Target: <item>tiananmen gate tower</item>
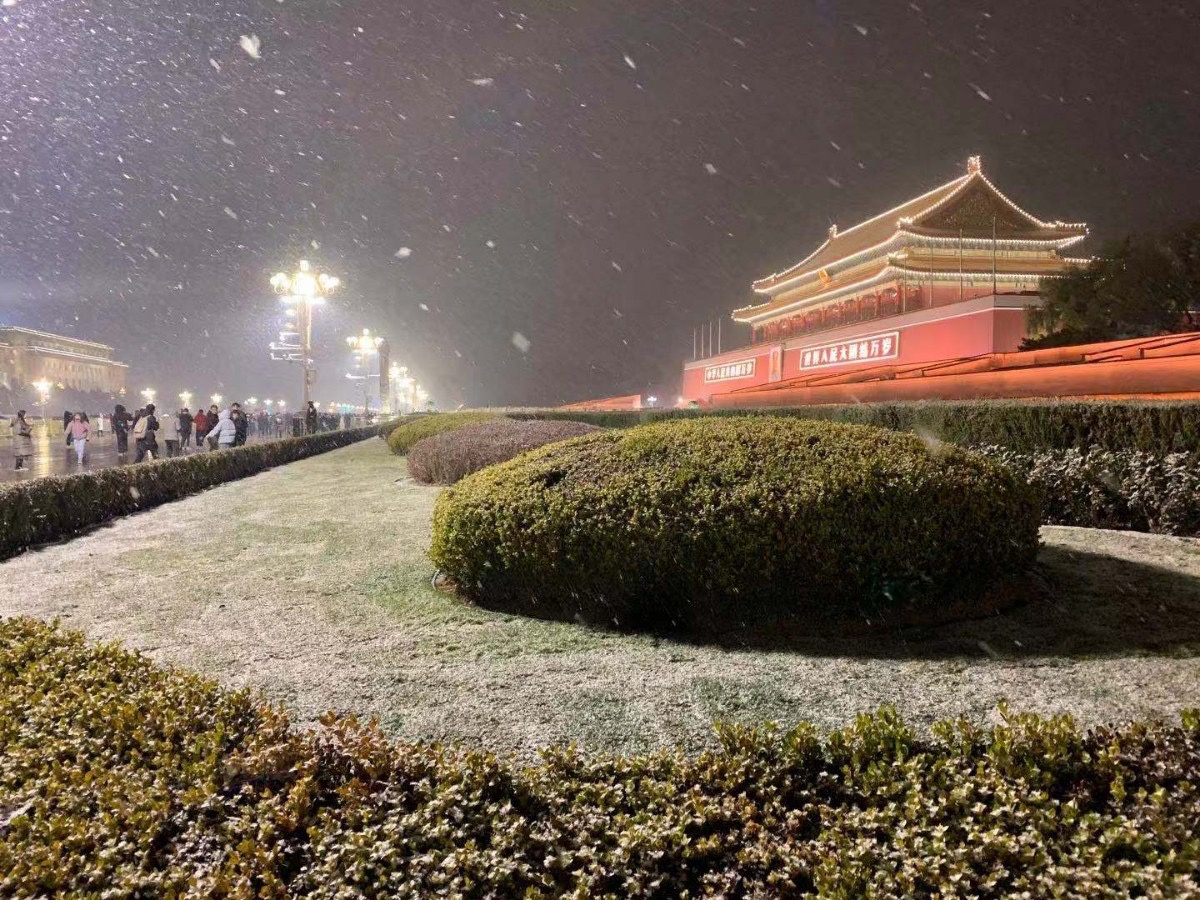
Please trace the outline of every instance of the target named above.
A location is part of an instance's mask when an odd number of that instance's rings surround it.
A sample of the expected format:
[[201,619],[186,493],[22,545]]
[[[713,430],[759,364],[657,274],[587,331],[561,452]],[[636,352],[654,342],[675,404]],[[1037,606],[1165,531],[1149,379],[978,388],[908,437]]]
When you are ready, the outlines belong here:
[[[757,302],[733,311],[733,320],[751,325],[751,345],[684,363],[682,401],[723,406],[762,406],[928,396],[1009,396],[1005,390],[948,389],[940,374],[977,374],[1090,360],[1067,353],[1016,353],[1028,332],[1027,310],[1040,304],[1042,282],[1088,260],[1067,257],[1066,250],[1088,236],[1086,224],[1042,220],[1016,205],[985,177],[979,156],[971,156],[964,175],[848,229],[830,228],[828,239],[797,264],[753,283]],[[1151,339],[1151,355],[1181,351],[1200,362],[1194,335],[1182,343]],[[1138,341],[1095,348],[1110,356],[1145,355]],[[1044,390],[1014,389],[1014,396],[1054,395],[1049,383]],[[1107,394],[1105,390],[1074,391],[1064,384],[1067,394]],[[1193,370],[1183,388],[1198,389]],[[1165,384],[1164,392],[1178,392],[1179,385]],[[1138,343],[1138,352],[1130,354],[1125,344]]]

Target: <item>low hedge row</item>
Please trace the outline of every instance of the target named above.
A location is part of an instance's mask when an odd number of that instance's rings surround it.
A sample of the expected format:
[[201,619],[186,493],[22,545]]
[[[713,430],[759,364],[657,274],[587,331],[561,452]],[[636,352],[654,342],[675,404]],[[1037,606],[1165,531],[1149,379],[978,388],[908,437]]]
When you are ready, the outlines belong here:
[[515,898],[833,897],[1065,897],[1194,896],[1200,876],[1200,712],[1185,711],[1180,725],[1145,722],[1082,732],[1071,719],[1003,713],[1003,724],[984,730],[963,720],[938,724],[921,737],[885,709],[823,739],[805,724],[786,732],[718,726],[719,747],[709,752],[587,757],[570,748],[547,749],[533,766],[477,750],[416,743],[389,743],[372,724],[327,715],[315,730],[293,729],[281,709],[110,645],[89,645],[77,634],[28,619],[0,621],[0,895],[16,898],[55,896],[333,898],[361,896]]
[[940,612],[974,601],[1002,579],[1024,573],[1036,557],[1040,519],[1035,493],[1006,469],[957,447],[931,447],[915,436],[860,426],[773,417],[711,417],[605,432],[557,443],[471,475],[443,493],[436,502],[431,557],[464,596],[482,605],[531,615],[640,629],[706,631],[770,622],[866,615],[938,617]]
[[414,444],[429,437],[468,426],[496,420],[503,417],[495,413],[470,411],[464,412],[424,414],[406,418],[393,427],[387,435],[388,444],[392,453],[404,456]]
[[1037,488],[1042,498],[1043,519],[1046,524],[1119,529],[1200,537],[1200,453],[1180,453],[1163,456],[1143,452],[1099,450],[1085,453],[1075,450],[1022,453],[1001,447],[982,447],[975,450],[1011,468]]
[[175,500],[225,482],[247,477],[269,468],[333,450],[381,434],[382,425],[246,445],[242,447],[63,476],[39,478],[0,487],[0,559],[6,559],[34,545],[58,540],[109,520]]
[[569,410],[531,410],[507,412],[513,418],[573,419],[607,427],[627,427],[665,419],[758,414],[797,417],[876,426],[928,436],[960,445],[998,445],[1023,452],[1051,449],[1082,449],[1137,450],[1161,454],[1200,450],[1200,402],[1093,401],[926,401],[922,402],[799,407],[759,410],[649,410],[637,412],[584,412]]
[[408,472],[418,483],[452,485],[470,474],[491,465],[509,460],[520,454],[548,444],[597,431],[597,426],[572,421],[518,421],[501,418],[492,421],[459,428],[423,439],[412,446],[407,453]]

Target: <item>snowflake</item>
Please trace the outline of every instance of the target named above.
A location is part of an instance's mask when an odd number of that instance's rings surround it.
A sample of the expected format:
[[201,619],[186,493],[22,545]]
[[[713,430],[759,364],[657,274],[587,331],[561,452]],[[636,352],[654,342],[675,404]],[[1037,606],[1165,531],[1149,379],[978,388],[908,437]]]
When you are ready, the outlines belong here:
[[256,60],[260,59],[260,55],[261,41],[255,33],[250,35],[242,35],[239,42],[240,46],[251,58]]

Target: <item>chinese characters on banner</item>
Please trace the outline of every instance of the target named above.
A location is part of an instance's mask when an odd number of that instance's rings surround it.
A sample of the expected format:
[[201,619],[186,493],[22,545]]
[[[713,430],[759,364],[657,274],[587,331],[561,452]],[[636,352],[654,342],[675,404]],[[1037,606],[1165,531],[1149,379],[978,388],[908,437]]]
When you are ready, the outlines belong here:
[[755,359],[739,361],[707,367],[705,371],[705,383],[710,383],[742,378],[752,377],[755,372]]
[[803,349],[801,357],[801,370],[823,367],[893,359],[898,356],[899,342],[899,332],[889,332]]

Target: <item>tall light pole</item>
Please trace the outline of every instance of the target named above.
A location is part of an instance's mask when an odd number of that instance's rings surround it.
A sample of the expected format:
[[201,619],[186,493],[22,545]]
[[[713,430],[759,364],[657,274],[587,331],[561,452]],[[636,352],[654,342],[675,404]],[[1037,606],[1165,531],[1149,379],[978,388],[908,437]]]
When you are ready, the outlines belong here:
[[148,405],[153,403],[156,393],[155,389],[147,388],[139,392]]
[[327,274],[314,272],[307,260],[300,260],[298,271],[290,275],[282,272],[275,274],[271,280],[271,285],[284,302],[296,308],[299,316],[298,331],[301,341],[300,349],[303,372],[303,411],[308,409],[312,379],[311,336],[313,307],[322,304],[327,296],[340,286],[340,279]]
[[372,335],[369,329],[364,328],[360,335],[351,336],[346,338],[347,343],[360,357],[360,363],[363,369],[364,414],[369,417],[370,413],[369,405],[370,381],[371,376],[370,367],[370,360],[373,355],[377,356],[380,347],[384,342],[384,338]]
[[178,395],[181,402],[182,408],[190,408],[192,395],[193,396],[192,392],[185,390]]
[[50,396],[52,385],[47,379],[42,379],[33,383],[32,386],[38,391],[43,414],[42,416],[44,429],[48,435],[48,423],[46,419],[46,409]]

